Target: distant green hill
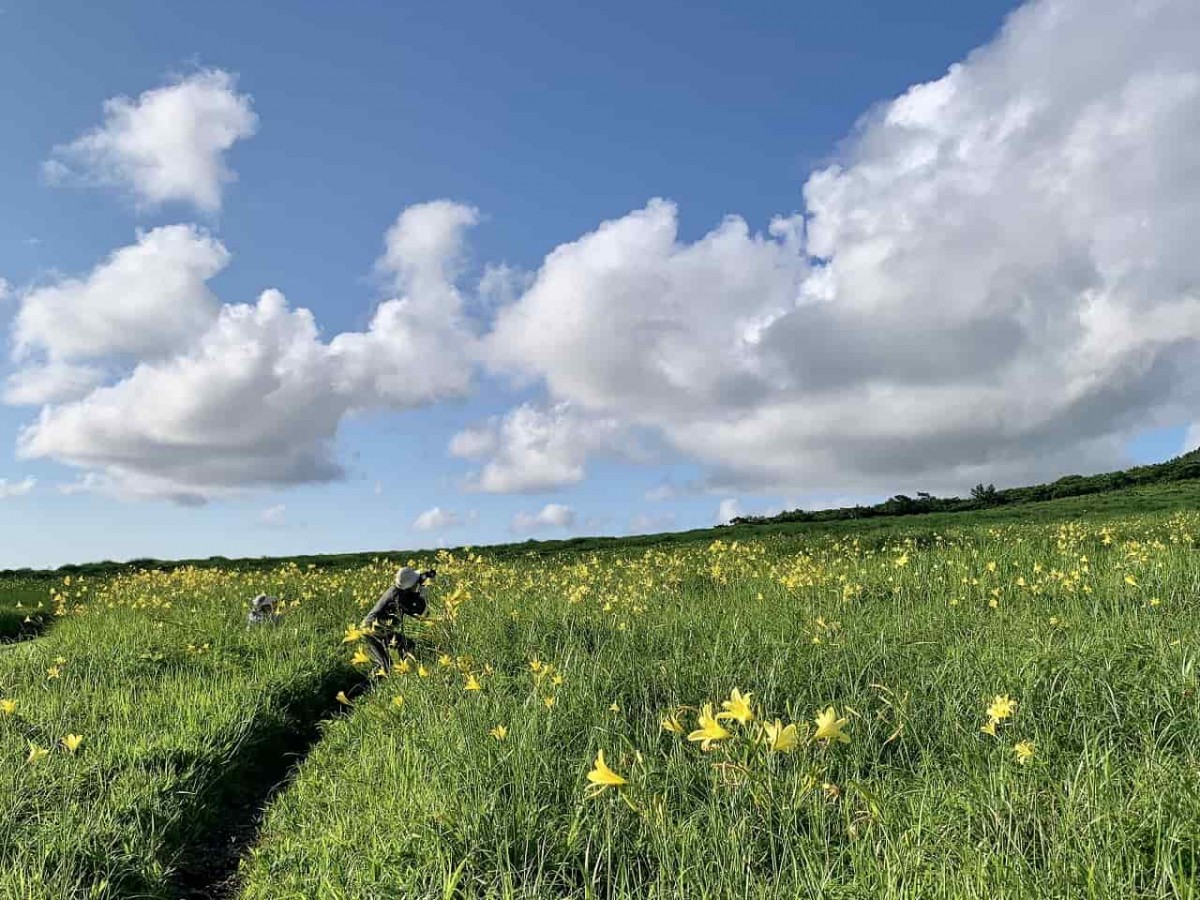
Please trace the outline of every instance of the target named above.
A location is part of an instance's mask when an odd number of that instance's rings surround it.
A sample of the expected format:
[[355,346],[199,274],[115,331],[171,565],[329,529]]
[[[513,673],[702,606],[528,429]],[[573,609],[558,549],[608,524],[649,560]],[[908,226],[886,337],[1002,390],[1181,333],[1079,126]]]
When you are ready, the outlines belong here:
[[[737,517],[726,525],[685,531],[615,537],[586,537],[492,545],[477,548],[495,559],[562,552],[622,549],[634,550],[716,538],[747,539],[757,536],[833,531],[879,534],[881,540],[897,529],[931,531],[975,523],[1040,522],[1089,517],[1109,518],[1182,509],[1200,509],[1200,448],[1163,463],[1090,476],[1067,476],[1049,484],[998,490],[991,486],[977,485],[970,498],[939,498],[919,493],[915,499],[900,494],[878,505],[814,511],[795,510],[768,517]],[[128,569],[169,569],[187,566],[265,570],[287,562],[324,567],[351,567],[377,559],[402,561],[412,557],[433,555],[433,550],[410,549],[287,557],[228,558],[223,556],[183,560],[138,559],[125,562],[107,561],[67,565],[52,571],[24,569],[0,571],[0,577],[40,578],[70,574],[106,574]],[[465,547],[447,548],[458,553]]]
[[730,524],[735,525],[795,522],[822,522],[937,513],[958,513],[1107,493],[1135,487],[1200,479],[1200,448],[1165,462],[1090,476],[1069,475],[1047,484],[998,490],[992,485],[979,484],[972,490],[969,498],[950,497],[942,499],[920,491],[915,498],[900,494],[873,506],[859,506],[810,511],[799,509],[783,512],[773,516],[745,516],[732,519]]

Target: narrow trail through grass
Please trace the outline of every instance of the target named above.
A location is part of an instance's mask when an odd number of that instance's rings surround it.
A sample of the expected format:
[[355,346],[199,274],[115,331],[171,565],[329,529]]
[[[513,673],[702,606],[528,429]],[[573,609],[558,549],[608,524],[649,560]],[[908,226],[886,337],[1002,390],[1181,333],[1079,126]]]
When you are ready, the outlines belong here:
[[321,739],[325,725],[346,711],[335,698],[340,691],[352,701],[368,687],[360,674],[339,670],[297,690],[295,697],[269,722],[254,729],[195,803],[200,819],[187,823],[166,842],[181,848],[172,865],[171,894],[179,900],[226,900],[237,896],[241,887],[238,872],[239,863],[256,840],[264,814],[272,799],[292,781],[311,749]]

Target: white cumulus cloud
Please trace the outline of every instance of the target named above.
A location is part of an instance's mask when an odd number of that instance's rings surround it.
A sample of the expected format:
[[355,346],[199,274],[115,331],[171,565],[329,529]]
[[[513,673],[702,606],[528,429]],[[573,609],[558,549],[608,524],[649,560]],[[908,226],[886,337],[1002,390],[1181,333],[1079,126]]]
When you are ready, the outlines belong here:
[[566,402],[547,409],[524,403],[504,416],[455,434],[448,448],[453,456],[470,459],[487,458],[486,464],[468,477],[467,488],[490,493],[530,493],[547,491],[582,481],[585,475],[585,463],[589,455],[600,453],[632,455],[636,452],[619,422],[613,418],[579,416]]
[[521,510],[515,514],[511,523],[511,530],[517,533],[530,533],[547,529],[558,528],[568,529],[574,525],[576,518],[576,512],[569,506],[557,503],[549,503],[536,513],[529,513]]
[[491,312],[510,305],[518,299],[532,283],[532,274],[506,264],[486,264],[476,288],[477,304],[482,311]]
[[330,350],[338,360],[343,389],[359,397],[364,405],[407,405],[465,394],[470,386],[476,341],[471,325],[464,313],[464,298],[456,283],[461,273],[465,231],[479,220],[475,208],[444,199],[409,206],[398,217],[385,237],[385,251],[376,264],[377,271],[386,277],[395,297],[379,305],[367,332],[340,334],[331,343]]
[[120,248],[83,278],[65,277],[19,294],[19,308],[13,326],[14,353],[21,359],[39,353],[58,361],[88,359],[123,354],[138,358],[161,355],[180,348],[212,322],[220,305],[206,283],[227,266],[231,255],[219,241],[192,225],[171,225],[140,234],[136,243]]
[[0,500],[29,495],[36,485],[36,479],[32,477],[27,477],[19,482],[11,482],[7,479],[0,478]]
[[[281,291],[266,290],[254,304],[225,305],[174,353],[163,354],[167,340],[145,343],[137,354],[116,336],[91,342],[87,354],[126,351],[139,360],[112,384],[97,387],[69,401],[43,406],[37,419],[22,430],[17,444],[20,458],[52,458],[84,470],[77,489],[96,490],[132,497],[164,497],[189,504],[244,488],[279,486],[331,480],[344,474],[333,447],[340,422],[350,411],[369,408],[405,409],[464,392],[470,383],[470,363],[461,348],[473,339],[461,320],[447,255],[459,238],[442,227],[446,206],[408,208],[399,219],[409,238],[396,247],[389,237],[386,265],[396,272],[399,296],[381,303],[367,331],[339,334],[324,343],[311,311],[290,308]],[[10,393],[27,400],[38,397],[36,368],[28,370],[9,383]],[[418,241],[426,210],[431,209],[436,240]],[[131,278],[130,290],[151,292],[153,286]],[[64,325],[71,325],[73,306],[60,309]],[[465,227],[471,217],[461,216],[453,229]],[[76,309],[77,319],[91,313]]]
[[716,409],[756,402],[765,390],[763,362],[755,347],[761,323],[793,304],[805,266],[793,221],[776,220],[768,236],[752,234],[744,221],[733,216],[694,244],[679,243],[676,206],[656,199],[641,210],[607,223],[575,242],[558,247],[545,260],[532,285],[519,301],[501,311],[487,343],[487,356],[496,368],[543,377],[553,395],[575,401],[585,408],[635,420],[677,415],[679,410]]
[[1200,5],[1186,0],[1033,0],[1010,17],[997,37],[932,82],[914,86],[865,117],[836,163],[813,174],[805,186],[802,216],[776,220],[763,236],[733,217],[694,243],[679,241],[675,207],[658,200],[552,251],[521,299],[501,312],[487,346],[492,366],[542,380],[554,400],[572,401],[580,411],[656,428],[684,454],[709,465],[712,489],[810,493],[904,488],[960,490],[979,479],[1009,482],[1121,464],[1127,437],[1139,428],[1189,419],[1200,399],[1200,375],[1192,363],[1200,344],[1200,258],[1191,246],[1192,225],[1200,215],[1200,173],[1191,150],[1200,138],[1200,61],[1192,38],[1200,29]]
[[439,531],[462,524],[462,519],[458,514],[436,506],[421,513],[412,524],[413,529],[420,531]]
[[645,491],[644,496],[646,500],[656,502],[662,502],[674,499],[680,495],[681,491],[680,487],[668,480],[664,481]]
[[142,93],[137,99],[121,96],[105,101],[103,124],[67,144],[56,147],[43,170],[52,183],[78,182],[116,187],[130,191],[140,204],[156,205],[169,201],[189,202],[204,212],[215,212],[221,207],[223,187],[236,178],[225,162],[225,155],[233,144],[254,134],[259,124],[249,96],[237,93],[235,76],[219,69],[208,69]]
[[92,366],[63,363],[48,363],[40,365],[32,365],[17,370],[9,376],[4,386],[3,401],[10,405],[38,405],[75,399],[88,393],[103,381],[104,373],[102,369]]
[[264,525],[272,527],[280,527],[284,525],[286,521],[286,506],[283,504],[277,504],[265,509],[260,513],[259,520]]
[[715,520],[717,524],[727,524],[731,519],[744,515],[740,501],[736,498],[726,498],[721,501],[718,507]]
[[1200,449],[1200,423],[1193,423],[1188,428],[1185,434],[1184,441],[1179,453],[1186,453]]
[[282,485],[338,478],[342,470],[333,457],[333,438],[339,421],[354,398],[339,393],[328,347],[320,343],[311,312],[289,309],[282,293],[268,290],[255,305],[225,306],[213,326],[185,353],[158,361],[140,363],[127,378],[70,403],[44,407],[38,419],[21,432],[17,453],[24,458],[53,458],[87,469],[104,471],[118,480],[170,484],[200,496],[229,487],[258,484]]

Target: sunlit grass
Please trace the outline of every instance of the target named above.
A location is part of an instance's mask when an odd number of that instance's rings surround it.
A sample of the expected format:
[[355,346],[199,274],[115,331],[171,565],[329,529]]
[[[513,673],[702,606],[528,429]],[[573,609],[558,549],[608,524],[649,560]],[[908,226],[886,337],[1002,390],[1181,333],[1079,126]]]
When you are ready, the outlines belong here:
[[[452,629],[419,657],[429,675],[395,674],[333,727],[271,811],[260,844],[246,865],[249,898],[413,896],[628,897],[855,896],[1192,896],[1200,833],[1200,708],[1196,696],[1196,590],[1200,568],[1190,519],[1091,526],[984,528],[869,546],[850,539],[706,546],[656,553],[463,566],[455,582],[469,594]],[[704,751],[698,714],[706,703],[727,733]],[[793,749],[773,752],[762,724],[795,725]],[[715,714],[739,710],[733,689],[752,693],[753,722]],[[607,769],[625,782],[598,789],[600,751]],[[473,675],[484,690],[463,689]]]
[[[364,693],[334,694],[367,675],[352,626],[391,577],[391,563],[334,570],[287,565],[256,574],[212,569],[40,584],[49,628],[40,638],[0,647],[0,898],[173,897],[178,886],[171,868],[210,821],[221,818],[254,759],[274,753],[271,736],[336,712],[293,782],[275,798],[243,869],[242,895],[253,900],[412,897],[1193,897],[1200,844],[1200,705],[1197,681],[1200,515],[1057,524],[977,524],[955,529],[827,533],[545,555],[442,554],[430,620],[413,630],[420,650]],[[289,601],[279,628],[247,630],[244,603],[262,589]]]
[[[280,628],[251,632],[244,627],[246,579],[232,574],[180,572],[168,577],[149,575],[99,582],[55,583],[43,592],[53,621],[45,636],[0,648],[0,845],[0,898],[171,896],[171,865],[186,842],[220,812],[221,798],[238,787],[234,779],[250,747],[286,727],[294,706],[348,668],[326,636],[344,617],[334,602],[292,606]],[[302,575],[282,569],[274,577],[293,597],[301,592]]]

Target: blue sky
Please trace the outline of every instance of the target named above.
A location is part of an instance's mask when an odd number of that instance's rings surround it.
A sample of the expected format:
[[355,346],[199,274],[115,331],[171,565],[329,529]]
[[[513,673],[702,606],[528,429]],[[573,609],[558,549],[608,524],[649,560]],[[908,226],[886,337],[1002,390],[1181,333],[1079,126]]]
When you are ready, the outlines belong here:
[[[313,419],[330,415],[332,440],[294,437],[304,412],[253,437],[264,466],[201,474],[186,460],[207,453],[206,416],[145,405],[155,388],[104,407],[87,391],[0,407],[0,477],[19,488],[0,501],[0,566],[51,565],[90,559],[335,552],[707,526],[723,512],[835,503],[915,490],[963,490],[979,479],[1007,483],[1176,455],[1190,426],[1191,385],[1159,392],[1192,338],[1194,271],[1165,249],[1133,277],[1111,278],[1122,194],[1101,164],[1062,175],[1099,224],[1079,228],[1072,209],[1039,203],[996,214],[994,232],[951,224],[1013,189],[1002,177],[1037,159],[1077,160],[1079,137],[1048,136],[1024,122],[1003,137],[979,126],[1011,121],[1016,96],[1045,97],[1056,121],[1084,120],[1166,60],[1190,74],[1170,35],[1189,14],[1181,2],[1139,30],[1124,27],[1114,3],[1078,42],[1083,66],[1109,48],[1121,62],[1091,89],[1065,83],[1047,46],[1083,7],[1065,0],[1034,4],[1002,35],[1013,2],[784,4],[558,3],[515,13],[496,4],[84,4],[15,0],[0,12],[0,108],[5,125],[0,167],[0,276],[11,286],[1,308],[10,337],[9,375],[45,360],[101,366],[100,392],[119,386],[140,366],[167,366],[198,352],[208,321],[149,354],[123,351],[117,336],[84,352],[65,348],[83,307],[103,302],[83,289],[59,303],[21,358],[18,320],[48,306],[48,290],[89,280],[113,253],[164,226],[187,225],[227,250],[228,262],[202,281],[213,321],[221,304],[252,304],[269,288],[313,315],[323,347],[345,332],[369,332],[377,305],[398,296],[435,307],[408,272],[437,268],[464,305],[466,325],[432,316],[424,348],[379,334],[366,359],[396,358],[371,386],[314,404]],[[104,102],[175,89],[217,72],[229,79],[211,88],[255,124],[210,157],[236,175],[210,204],[191,188],[154,196],[121,152],[100,158],[77,141],[111,125]],[[1171,106],[1152,110],[1140,149],[1163,189],[1148,200],[1137,182],[1131,214],[1165,227],[1192,209],[1195,177],[1168,152],[1181,135],[1152,127],[1196,106],[1184,89]],[[1148,332],[1116,357],[1106,330],[1152,295],[1177,337]],[[878,338],[836,313],[790,315],[794,297],[837,302],[881,324]],[[443,358],[471,383],[421,393],[410,385]],[[1078,352],[1054,359],[1029,323],[1079,321],[1062,339]],[[927,365],[921,335],[962,346],[963,363]],[[656,361],[641,385],[622,357],[625,334]],[[296,440],[312,443],[290,475],[262,474]],[[391,269],[384,238],[403,211],[416,209]],[[1077,284],[1060,264],[1077,250],[1102,282]],[[503,263],[507,295],[484,302],[478,281]],[[926,162],[918,183],[907,160],[934,141],[950,163]],[[705,238],[730,215],[746,223],[718,252]],[[1021,232],[1044,234],[1063,251],[1045,259],[1021,244]],[[485,433],[493,429],[473,457],[449,452],[456,435]],[[922,243],[897,224],[897,208],[931,224]],[[18,451],[18,435],[42,416],[37,453]],[[458,327],[478,337],[481,349],[456,362]],[[252,401],[227,407],[230,420],[263,420]],[[525,404],[539,438],[505,420]],[[407,250],[425,229],[440,236],[436,250]],[[987,183],[972,197],[954,194],[966,174]],[[1098,293],[1113,300],[1099,318],[1081,313]],[[341,477],[313,474],[311,459],[341,465]],[[611,222],[614,248],[585,239]],[[988,351],[1017,333],[1011,352],[992,362]],[[161,273],[134,287],[153,301]],[[982,411],[959,422],[942,413],[958,406]],[[662,250],[639,255],[665,229],[672,234]],[[193,395],[222,388],[179,377]],[[770,340],[736,337],[760,321]],[[450,225],[426,204],[453,202]],[[1044,405],[1030,404],[1029,383],[1045,385]],[[404,255],[450,248],[433,263]],[[884,245],[887,264],[862,262]],[[188,107],[171,124],[185,134]]]

